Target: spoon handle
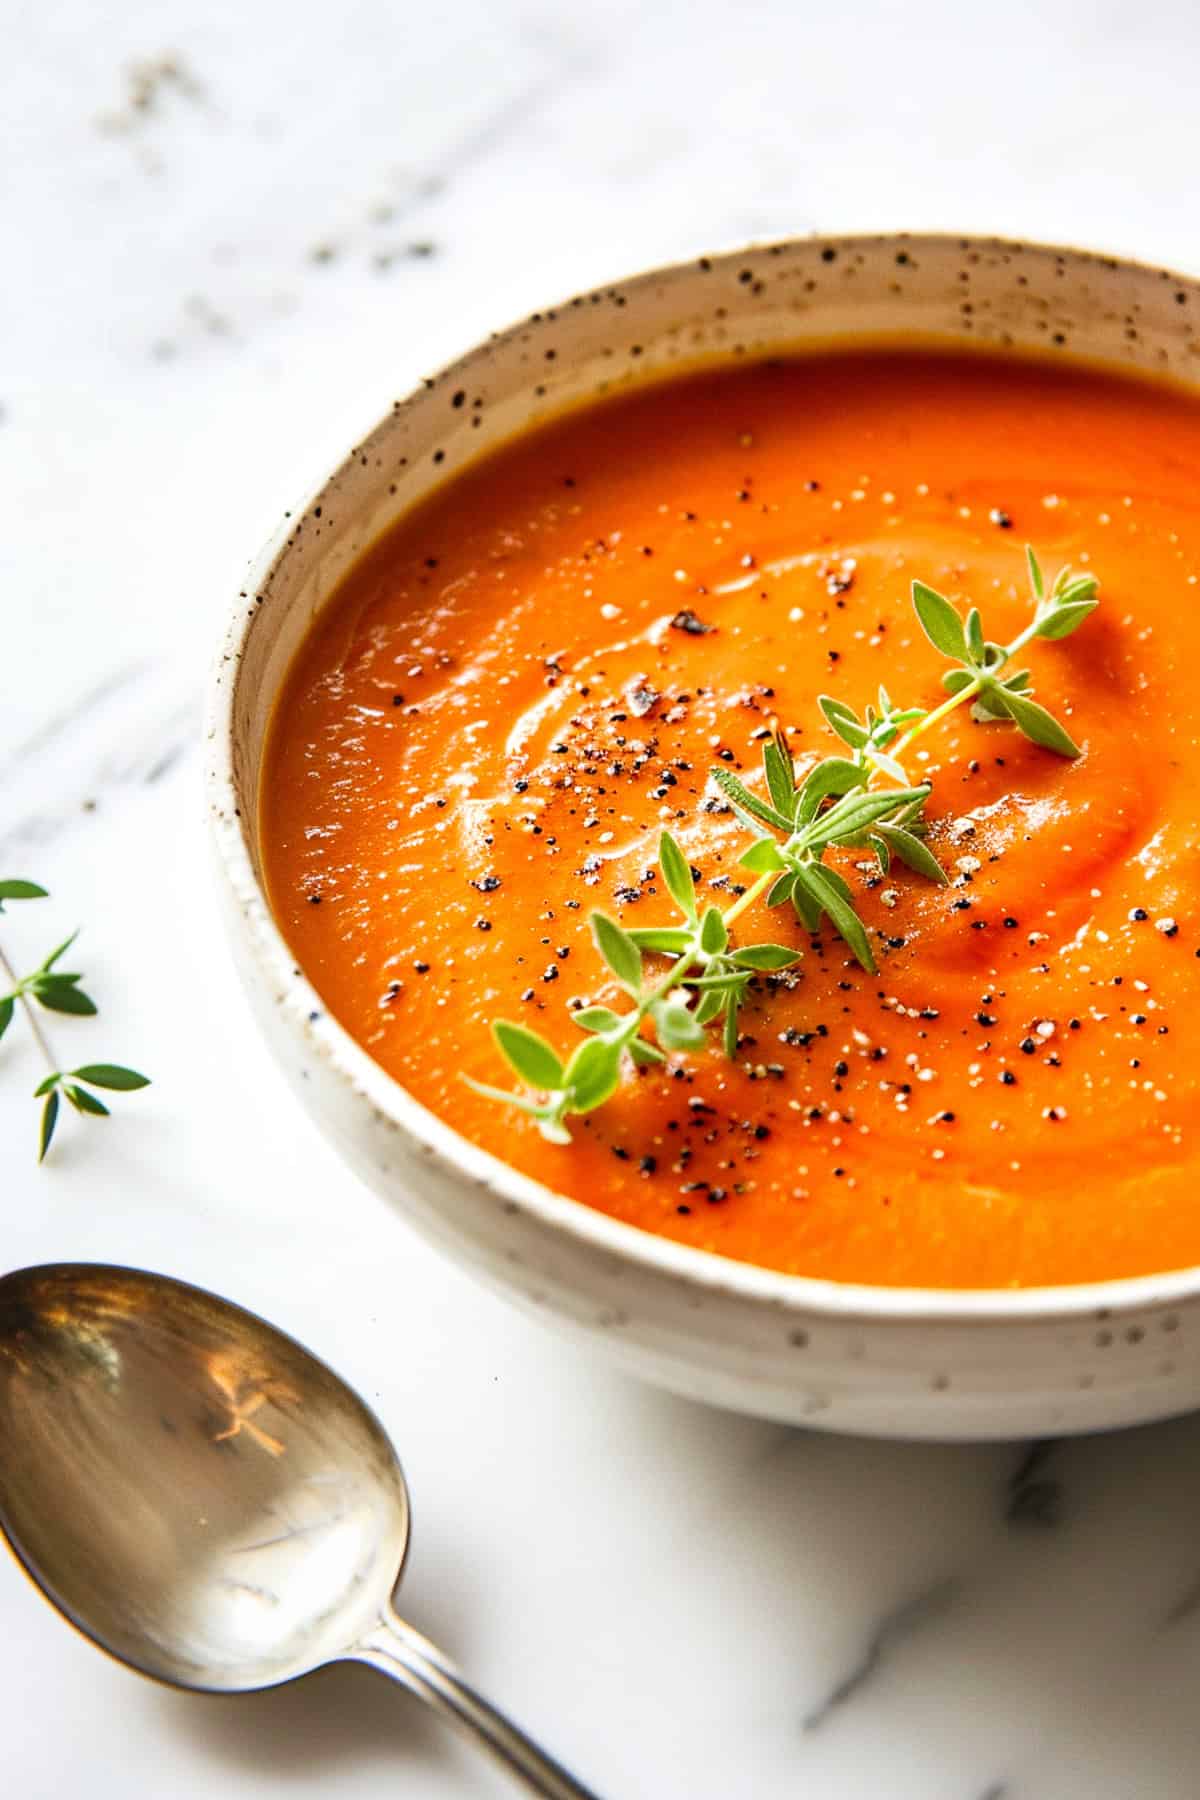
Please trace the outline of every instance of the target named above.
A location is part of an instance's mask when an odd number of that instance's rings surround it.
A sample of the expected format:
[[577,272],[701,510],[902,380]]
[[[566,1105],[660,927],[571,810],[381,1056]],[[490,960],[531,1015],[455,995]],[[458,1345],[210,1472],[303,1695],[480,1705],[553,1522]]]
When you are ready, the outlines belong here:
[[377,1625],[349,1654],[352,1660],[362,1662],[383,1673],[423,1699],[489,1751],[496,1760],[529,1791],[548,1800],[598,1800],[594,1795],[469,1685],[450,1660],[430,1642],[398,1618],[390,1609]]

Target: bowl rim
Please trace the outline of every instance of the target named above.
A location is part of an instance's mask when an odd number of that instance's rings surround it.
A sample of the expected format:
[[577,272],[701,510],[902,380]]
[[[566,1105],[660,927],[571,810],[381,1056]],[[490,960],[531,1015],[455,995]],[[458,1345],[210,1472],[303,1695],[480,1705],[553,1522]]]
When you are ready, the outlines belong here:
[[[684,1244],[618,1220],[521,1173],[461,1134],[426,1107],[369,1055],[326,1009],[276,923],[247,844],[234,768],[234,714],[242,650],[275,571],[295,542],[295,520],[304,518],[353,467],[364,445],[431,387],[457,379],[476,357],[510,344],[530,323],[525,315],[461,353],[395,401],[296,508],[289,511],[249,564],[243,589],[230,610],[209,673],[205,712],[205,791],[218,868],[238,908],[242,939],[264,975],[299,1042],[318,1054],[349,1095],[365,1101],[385,1128],[398,1132],[447,1174],[478,1188],[586,1248],[634,1267],[638,1273],[776,1310],[783,1315],[842,1322],[1004,1326],[1011,1322],[1071,1323],[1175,1306],[1200,1296],[1200,1265],[1096,1281],[1011,1288],[946,1288],[855,1283],[780,1271]],[[1200,298],[1200,279],[1128,256],[1032,240],[969,232],[882,230],[873,232],[817,233],[731,246],[653,266],[604,284],[605,291],[631,292],[708,263],[715,267],[775,250],[880,248],[986,250],[1050,256],[1174,282]],[[571,298],[549,306],[565,315]]]

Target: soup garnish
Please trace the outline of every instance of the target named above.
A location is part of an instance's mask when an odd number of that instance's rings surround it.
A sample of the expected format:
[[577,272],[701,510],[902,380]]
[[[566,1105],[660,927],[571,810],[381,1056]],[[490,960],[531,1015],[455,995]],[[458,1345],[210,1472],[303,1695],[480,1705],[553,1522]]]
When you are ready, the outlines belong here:
[[[801,924],[814,936],[826,919],[869,975],[878,968],[848,880],[823,860],[829,849],[870,851],[885,877],[895,861],[943,886],[949,877],[924,841],[930,784],[910,788],[902,759],[921,736],[970,700],[976,722],[1012,724],[1032,742],[1067,758],[1077,758],[1079,749],[1059,720],[1033,699],[1030,671],[1009,669],[1013,657],[1035,639],[1058,641],[1072,634],[1097,607],[1098,579],[1063,567],[1048,592],[1036,553],[1026,546],[1034,617],[1006,646],[985,639],[979,609],[971,606],[964,621],[947,598],[918,579],[911,584],[914,610],[929,642],[955,665],[941,677],[949,697],[934,708],[896,707],[883,685],[862,716],[834,696],[819,696],[820,711],[852,756],[821,758],[800,779],[785,734],[776,722],[762,745],[765,798],[723,766],[710,767],[709,776],[755,841],[737,860],[758,878],[729,907],[698,909],[694,874],[674,837],[665,829],[659,839],[659,866],[665,887],[683,915],[678,925],[624,928],[599,909],[589,913],[595,948],[634,1007],[623,1014],[595,1004],[570,1013],[572,1023],[587,1035],[564,1062],[546,1038],[515,1021],[494,1020],[491,1029],[499,1051],[534,1094],[511,1093],[464,1076],[476,1092],[527,1113],[550,1142],[570,1143],[565,1118],[594,1111],[616,1092],[625,1054],[639,1066],[666,1062],[665,1052],[695,1050],[705,1042],[704,1026],[721,1023],[725,1054],[733,1059],[739,1048],[738,1012],[756,975],[783,970],[801,960],[799,950],[768,942],[731,947],[730,926],[762,895],[770,908],[790,902]],[[901,785],[880,792],[869,787],[878,776]],[[674,958],[664,974],[650,958]],[[657,1046],[643,1035],[643,1023],[653,1025]]]

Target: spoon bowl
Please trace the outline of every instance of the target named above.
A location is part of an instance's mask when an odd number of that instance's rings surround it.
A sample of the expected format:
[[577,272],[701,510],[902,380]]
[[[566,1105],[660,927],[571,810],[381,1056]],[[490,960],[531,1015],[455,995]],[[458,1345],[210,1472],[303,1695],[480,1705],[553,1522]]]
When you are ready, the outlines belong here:
[[34,1580],[88,1637],[143,1672],[166,1682],[209,1691],[240,1691],[284,1682],[321,1665],[370,1627],[396,1584],[407,1547],[410,1509],[403,1475],[382,1427],[357,1396],[292,1341],[256,1317],[180,1283],[129,1271],[68,1266],[24,1271],[0,1281],[0,1445],[22,1445],[0,1473],[0,1522]]
[[144,1674],[184,1689],[235,1693],[277,1685],[337,1660],[360,1660],[388,1674],[482,1740],[529,1789],[557,1800],[587,1800],[587,1792],[469,1687],[443,1655],[394,1616],[391,1601],[409,1539],[410,1509],[401,1467],[382,1425],[351,1389],[303,1347],[259,1318],[211,1294],[163,1276],[99,1265],[62,1265],[21,1270],[0,1279],[0,1528],[32,1579],[68,1619],[103,1650]]

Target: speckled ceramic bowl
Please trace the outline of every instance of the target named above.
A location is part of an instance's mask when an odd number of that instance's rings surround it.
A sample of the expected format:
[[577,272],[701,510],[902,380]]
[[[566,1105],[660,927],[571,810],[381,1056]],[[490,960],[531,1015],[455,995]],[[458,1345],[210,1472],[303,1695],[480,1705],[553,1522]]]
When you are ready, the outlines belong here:
[[235,954],[267,1036],[306,1102],[354,1167],[425,1235],[502,1291],[583,1336],[636,1372],[693,1396],[758,1414],[844,1431],[954,1439],[1061,1433],[1140,1422],[1200,1404],[1200,1269],[1095,1285],[1011,1292],[877,1289],[788,1276],[733,1262],[619,1224],[512,1171],[425,1110],[330,1018],[287,946],[264,900],[257,843],[257,790],[265,727],[291,656],[343,573],[398,514],[481,451],[570,402],[704,356],[764,355],[812,340],[894,332],[1072,351],[1122,366],[1168,371],[1200,386],[1200,284],[1168,273],[1077,251],[958,237],[881,236],[793,241],[685,263],[572,299],[496,336],[398,402],[262,554],[234,611],[210,693],[208,794]]

